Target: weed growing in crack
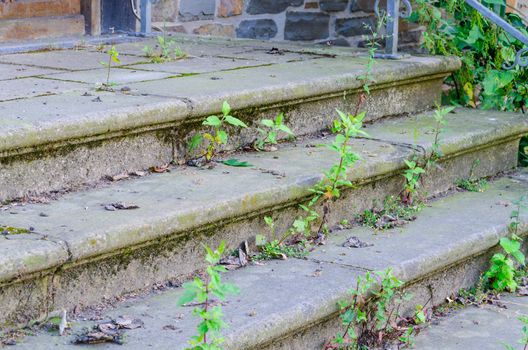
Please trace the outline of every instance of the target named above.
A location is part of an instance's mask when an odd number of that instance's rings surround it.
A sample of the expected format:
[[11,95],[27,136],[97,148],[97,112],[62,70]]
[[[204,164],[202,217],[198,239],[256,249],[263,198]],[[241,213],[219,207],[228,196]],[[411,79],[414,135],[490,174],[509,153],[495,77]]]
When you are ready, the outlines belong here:
[[426,173],[425,169],[418,165],[418,162],[415,160],[404,160],[407,167],[403,174],[405,179],[405,183],[403,191],[401,195],[401,201],[405,204],[412,205],[415,198],[417,194],[417,190],[420,185],[420,180],[422,175]]
[[456,186],[467,191],[472,192],[482,192],[486,189],[488,185],[488,181],[483,178],[476,178],[474,175],[475,168],[480,165],[480,160],[476,159],[473,163],[470,169],[469,177],[465,179],[460,179],[455,182]]
[[247,128],[247,125],[239,119],[230,115],[231,111],[231,107],[227,101],[224,101],[222,108],[222,115],[220,116],[213,115],[209,116],[203,121],[202,125],[211,127],[212,132],[206,132],[202,134],[197,134],[192,137],[188,146],[190,151],[192,151],[201,146],[205,139],[207,141],[206,152],[199,157],[204,157],[206,163],[210,162],[217,153],[218,147],[227,143],[228,139],[228,134],[226,130],[226,126],[231,126],[239,128]]
[[112,62],[118,64],[122,63],[121,62],[119,58],[119,53],[115,47],[116,46],[111,46],[110,50],[107,52],[108,56],[108,62],[105,62],[101,61],[100,64],[106,67],[107,71],[106,82],[101,85],[100,90],[102,90],[113,91],[112,87],[116,85],[116,84],[110,81],[110,75],[112,66]]
[[255,149],[260,150],[269,150],[271,145],[276,145],[278,136],[281,132],[291,137],[295,137],[294,133],[284,123],[284,114],[280,113],[274,120],[269,119],[265,119],[261,120],[262,128],[258,128],[257,131],[261,134],[261,138],[257,139],[254,144]]
[[[184,293],[180,299],[178,304],[183,305],[194,302],[199,305],[193,311],[193,315],[197,317],[201,320],[197,328],[197,335],[193,336],[189,341],[190,346],[185,350],[221,350],[224,340],[221,335],[221,331],[227,326],[223,320],[222,306],[217,302],[225,300],[228,295],[234,295],[239,293],[239,289],[234,285],[222,282],[221,278],[221,274],[227,271],[225,267],[218,265],[219,262],[225,249],[225,244],[223,241],[215,251],[205,246],[206,253],[205,260],[207,264],[206,272],[206,276],[203,280],[197,277],[191,282],[183,284]],[[219,300],[213,300],[214,296]]]
[[495,253],[490,261],[491,265],[483,276],[485,284],[495,291],[500,292],[508,290],[514,293],[518,286],[517,278],[519,275],[519,270],[525,267],[525,257],[521,250],[522,240],[518,235],[518,231],[520,223],[520,212],[527,207],[526,199],[523,195],[519,200],[514,201],[515,208],[510,215],[511,221],[509,225],[509,229],[512,236],[511,238],[505,237],[501,238],[499,243],[504,253]]
[[22,228],[4,225],[0,225],[0,235],[5,235],[3,236],[10,235],[14,235],[25,234],[30,233],[31,229]]
[[382,209],[375,206],[373,209],[367,209],[357,217],[357,221],[359,224],[373,228],[377,230],[384,230],[405,225],[407,223],[416,219],[416,214],[423,208],[424,204],[420,202],[413,205],[403,205],[397,197],[389,196],[385,198]]
[[364,277],[359,277],[355,288],[350,293],[352,298],[338,303],[341,310],[340,317],[345,330],[325,345],[324,350],[364,350],[372,348],[382,347],[387,343],[397,340],[404,345],[412,345],[413,338],[417,331],[413,325],[426,320],[423,307],[417,308],[417,313],[409,320],[404,320],[400,314],[400,309],[404,301],[409,301],[411,295],[401,292],[402,281],[393,276],[391,269],[373,273],[367,272]]
[[167,38],[164,31],[163,36],[157,36],[157,40],[158,42],[157,46],[159,50],[156,53],[155,49],[148,45],[143,48],[143,53],[144,51],[146,57],[150,59],[152,63],[161,63],[186,58],[187,54],[180,49],[176,44],[176,42],[172,39]]

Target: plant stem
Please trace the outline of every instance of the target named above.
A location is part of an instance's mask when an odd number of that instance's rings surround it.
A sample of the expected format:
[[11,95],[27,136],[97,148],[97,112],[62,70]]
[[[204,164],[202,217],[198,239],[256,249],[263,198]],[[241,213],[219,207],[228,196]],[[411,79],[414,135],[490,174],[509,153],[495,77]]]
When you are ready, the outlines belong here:
[[112,58],[112,54],[110,54],[109,57],[109,59],[107,71],[107,78],[106,85],[109,86],[109,81],[110,73]]

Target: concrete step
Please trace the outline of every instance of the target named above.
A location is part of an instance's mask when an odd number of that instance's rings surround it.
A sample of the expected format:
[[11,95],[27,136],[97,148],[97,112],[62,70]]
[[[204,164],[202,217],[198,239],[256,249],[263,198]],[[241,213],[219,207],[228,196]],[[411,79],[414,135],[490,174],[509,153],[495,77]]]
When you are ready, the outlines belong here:
[[[320,131],[328,126],[333,117],[335,108],[353,112],[362,83],[357,79],[365,73],[366,58],[361,53],[337,49],[242,41],[190,39],[178,36],[175,43],[188,55],[186,59],[158,64],[151,64],[142,51],[145,45],[155,46],[154,40],[119,45],[121,64],[111,72],[110,80],[116,83],[114,94],[95,91],[96,84],[106,81],[106,70],[100,65],[109,58],[91,45],[74,50],[0,55],[0,74],[5,69],[7,78],[0,77],[0,112],[2,116],[0,141],[0,201],[51,191],[75,188],[87,183],[95,183],[106,175],[114,175],[179,161],[187,157],[187,141],[194,132],[202,130],[201,121],[208,115],[218,113],[224,100],[230,101],[236,115],[252,126],[258,125],[260,119],[272,117],[282,111],[287,114],[287,124],[300,136]],[[399,61],[380,61],[374,67],[372,74],[376,82],[371,85],[372,93],[365,105],[368,118],[374,120],[384,116],[418,112],[430,107],[439,99],[443,77],[460,67],[458,59],[441,57],[413,57]],[[256,130],[252,128],[234,134],[227,149],[233,149],[255,140]],[[12,65],[34,72],[22,79],[12,76]]]
[[[225,350],[259,349],[320,350],[324,342],[342,330],[337,302],[348,298],[350,290],[356,287],[356,279],[366,272],[393,268],[396,276],[406,282],[403,288],[414,296],[401,310],[413,311],[416,304],[437,306],[460,288],[472,286],[485,268],[501,237],[507,235],[512,207],[511,202],[528,191],[528,172],[522,171],[493,181],[484,193],[459,193],[431,202],[418,216],[416,220],[404,226],[381,233],[361,227],[334,232],[325,246],[319,247],[305,259],[290,259],[286,261],[268,261],[262,266],[254,265],[227,273],[223,279],[237,285],[242,290],[239,296],[229,298],[223,307],[225,318],[230,327],[225,333]],[[107,309],[101,308],[73,317],[74,333],[94,323],[85,318],[99,320],[125,315],[144,320],[144,327],[126,332],[125,348],[130,349],[185,349],[187,340],[195,333],[196,318],[191,315],[192,307],[178,307],[176,302],[182,293],[180,287],[129,298]],[[47,331],[22,340],[18,347],[22,349],[72,349],[71,336],[60,337]],[[343,247],[343,243],[352,235],[374,246],[358,249]],[[528,222],[528,216],[523,211],[521,218],[523,230]],[[115,345],[102,344],[98,348],[113,349]],[[451,339],[462,330],[457,330],[449,335]],[[456,338],[444,341],[454,343]]]
[[500,300],[501,306],[491,305],[469,306],[461,310],[451,310],[446,315],[435,318],[434,323],[423,331],[416,339],[414,349],[421,350],[433,350],[438,349],[438,344],[442,344],[442,349],[449,350],[486,350],[507,349],[503,344],[508,344],[514,349],[523,349],[525,344],[521,344],[523,323],[517,319],[522,316],[528,316],[528,298],[511,294],[502,295]]
[[[21,323],[39,317],[52,310],[96,303],[104,296],[115,296],[170,279],[182,280],[201,267],[201,243],[216,246],[224,239],[230,247],[236,247],[242,240],[251,240],[258,233],[267,232],[263,220],[263,215],[274,215],[278,232],[285,230],[300,213],[297,204],[305,201],[310,194],[309,188],[321,178],[322,172],[338,161],[337,157],[328,150],[314,145],[331,142],[329,137],[299,141],[294,144],[283,144],[277,152],[237,154],[236,158],[252,163],[253,168],[237,168],[220,165],[211,170],[188,167],[176,167],[170,173],[150,175],[136,180],[101,185],[90,190],[67,194],[46,204],[25,204],[5,207],[0,213],[0,223],[17,227],[33,227],[33,233],[0,238],[1,322]],[[417,116],[384,120],[365,128],[373,139],[354,139],[350,145],[363,157],[347,175],[358,187],[344,192],[342,198],[331,205],[330,225],[334,224],[380,202],[388,195],[397,195],[403,187],[404,160],[431,152],[435,122],[430,112]],[[441,143],[444,156],[424,180],[423,188],[431,194],[447,190],[458,178],[467,178],[473,168],[473,177],[490,176],[516,167],[519,138],[528,132],[528,123],[522,115],[459,109],[447,117],[449,125],[441,135]],[[103,206],[117,202],[138,205],[136,210],[107,211]],[[481,165],[473,166],[478,159]]]
[[0,19],[0,41],[7,42],[39,39],[53,37],[82,36],[85,32],[85,23],[84,16],[80,14],[73,14],[61,16],[47,16],[26,18],[4,19]]

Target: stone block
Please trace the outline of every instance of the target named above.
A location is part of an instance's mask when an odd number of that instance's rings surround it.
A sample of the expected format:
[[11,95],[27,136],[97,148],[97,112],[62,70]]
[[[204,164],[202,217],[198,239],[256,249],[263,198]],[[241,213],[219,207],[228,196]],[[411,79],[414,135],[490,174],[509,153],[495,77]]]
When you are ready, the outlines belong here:
[[303,5],[304,1],[302,0],[249,0],[249,3],[247,7],[247,13],[252,14],[263,14],[267,13],[272,14],[280,13],[284,11],[291,6],[299,6]]
[[205,24],[193,30],[193,34],[205,35],[216,36],[231,37],[235,37],[235,29],[233,25],[224,25],[216,23],[212,23],[208,24]]
[[242,14],[244,5],[244,1],[242,0],[219,0],[217,12],[217,16],[220,17],[230,17],[240,15]]
[[265,40],[273,38],[276,36],[278,29],[276,24],[274,20],[270,19],[259,19],[255,20],[246,20],[242,21],[236,31],[237,37],[242,38],[260,39]]
[[215,12],[216,3],[215,5],[215,0],[181,0],[180,3],[179,14],[181,20],[189,20],[212,19]]
[[307,40],[316,40],[329,38],[329,24],[330,16],[324,13],[310,12],[287,12],[286,18],[285,31],[284,35],[286,40],[300,41]]
[[329,12],[335,12],[344,11],[347,7],[349,0],[320,0],[319,5],[319,6],[322,11]]
[[348,37],[368,34],[372,33],[370,28],[374,31],[376,26],[374,17],[360,17],[358,18],[340,18],[336,19],[335,28],[336,34],[342,36]]

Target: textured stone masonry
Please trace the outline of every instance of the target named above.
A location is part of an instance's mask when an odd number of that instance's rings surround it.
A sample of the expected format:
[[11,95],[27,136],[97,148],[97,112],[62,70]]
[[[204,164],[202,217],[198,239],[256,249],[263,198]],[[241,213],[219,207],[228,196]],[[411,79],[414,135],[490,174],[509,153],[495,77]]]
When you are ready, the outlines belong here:
[[[194,34],[268,40],[281,40],[304,41],[343,46],[356,46],[364,40],[363,36],[371,32],[364,25],[375,26],[376,21],[373,11],[373,0],[159,0],[154,2],[154,21],[168,30]],[[409,27],[410,31],[415,31],[416,27]],[[420,35],[414,35],[413,38],[420,38]]]

